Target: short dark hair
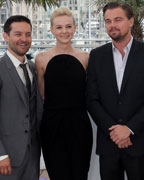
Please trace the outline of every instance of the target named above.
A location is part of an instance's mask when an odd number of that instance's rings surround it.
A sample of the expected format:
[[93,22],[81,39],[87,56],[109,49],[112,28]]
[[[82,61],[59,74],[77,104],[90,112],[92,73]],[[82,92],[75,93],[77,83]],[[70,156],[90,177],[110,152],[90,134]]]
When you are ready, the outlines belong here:
[[124,2],[111,2],[107,4],[106,4],[103,9],[103,15],[105,15],[105,12],[109,9],[111,9],[120,8],[124,10],[126,15],[128,19],[130,19],[135,16],[134,15],[132,8],[126,3]]
[[25,16],[21,15],[13,15],[15,16],[10,16],[6,21],[4,25],[4,33],[5,31],[8,35],[10,33],[11,29],[12,29],[11,24],[15,22],[24,22],[28,23],[31,27],[32,30],[32,25],[30,19]]

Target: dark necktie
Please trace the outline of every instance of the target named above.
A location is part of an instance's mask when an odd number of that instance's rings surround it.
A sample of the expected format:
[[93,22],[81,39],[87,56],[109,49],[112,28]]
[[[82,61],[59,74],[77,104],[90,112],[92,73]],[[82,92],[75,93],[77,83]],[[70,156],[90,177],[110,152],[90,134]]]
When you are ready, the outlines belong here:
[[30,98],[31,94],[31,83],[28,73],[26,66],[26,64],[20,64],[20,66],[23,70],[26,82],[26,87],[28,91],[29,95]]

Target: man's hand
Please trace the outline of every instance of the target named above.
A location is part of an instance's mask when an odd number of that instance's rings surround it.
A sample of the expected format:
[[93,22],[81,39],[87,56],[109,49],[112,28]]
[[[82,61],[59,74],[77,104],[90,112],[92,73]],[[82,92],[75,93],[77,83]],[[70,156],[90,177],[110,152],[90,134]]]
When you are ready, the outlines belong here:
[[127,126],[123,125],[115,125],[111,127],[108,129],[112,132],[110,132],[110,137],[112,141],[116,144],[117,144],[121,143],[119,142],[126,139],[130,136],[131,133]]
[[12,171],[10,162],[10,158],[6,158],[6,159],[0,161],[0,174],[5,175],[11,175],[11,171]]
[[130,137],[127,138],[119,142],[118,145],[119,148],[128,148],[128,147],[133,145],[130,139]]

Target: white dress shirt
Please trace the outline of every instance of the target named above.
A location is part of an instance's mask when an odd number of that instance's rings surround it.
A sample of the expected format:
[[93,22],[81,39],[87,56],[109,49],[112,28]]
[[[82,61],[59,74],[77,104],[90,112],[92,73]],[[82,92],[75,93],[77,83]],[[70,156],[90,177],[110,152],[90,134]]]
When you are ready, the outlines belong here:
[[[11,60],[16,69],[16,71],[17,71],[19,76],[24,84],[26,85],[26,82],[25,77],[23,71],[23,70],[20,66],[21,62],[13,55],[8,51],[7,50],[7,54]],[[24,64],[26,64],[26,68],[27,68],[31,83],[32,83],[33,76],[30,70],[28,63],[27,57],[25,55],[25,59]],[[0,161],[3,160],[9,156],[7,155],[2,155],[4,156],[0,156]]]
[[[24,70],[20,67],[20,63],[21,64],[23,63],[21,62],[13,55],[8,51],[7,50],[7,54],[11,60],[17,71],[19,76],[24,84],[26,85],[26,82],[25,77],[23,71]],[[24,64],[26,64],[26,67],[30,78],[31,84],[32,82],[33,76],[30,70],[28,63],[27,57],[25,55],[25,59]]]
[[120,92],[121,87],[124,73],[127,61],[131,46],[133,41],[133,37],[132,36],[130,41],[124,49],[124,53],[125,53],[124,57],[122,59],[122,54],[120,52],[114,45],[113,43],[112,46],[113,52],[114,62],[115,70],[116,74],[117,84],[119,92]]
[[[113,43],[112,44],[112,48],[114,63],[116,75],[117,84],[119,92],[120,92],[123,78],[124,73],[128,57],[131,47],[133,41],[133,37],[131,37],[131,39],[129,43],[128,43],[124,49],[124,52],[125,54],[123,58],[122,55],[119,50],[115,47]],[[134,136],[134,132],[132,130],[128,128],[131,132]]]

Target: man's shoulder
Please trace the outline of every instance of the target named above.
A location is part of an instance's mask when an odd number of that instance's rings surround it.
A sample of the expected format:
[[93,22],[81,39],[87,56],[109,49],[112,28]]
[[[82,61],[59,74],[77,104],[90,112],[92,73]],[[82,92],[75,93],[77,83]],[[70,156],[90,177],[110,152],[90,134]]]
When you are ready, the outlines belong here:
[[133,45],[136,47],[140,47],[144,48],[144,42],[139,40],[133,39]]
[[28,62],[30,69],[32,69],[33,72],[36,73],[35,63],[31,60],[28,60]]
[[140,57],[141,56],[143,56],[144,52],[144,42],[142,41],[138,41],[140,40],[133,39],[133,44],[132,42],[131,50],[130,51],[134,54],[135,54]]
[[99,52],[107,50],[110,48],[112,48],[112,43],[111,42],[106,44],[105,44],[98,47],[97,47],[90,52]]
[[35,63],[31,60],[28,60],[28,64],[34,68],[35,67]]
[[1,57],[0,59],[0,63],[1,65],[5,62],[6,58],[7,60],[8,58],[7,54],[3,54],[5,55]]

